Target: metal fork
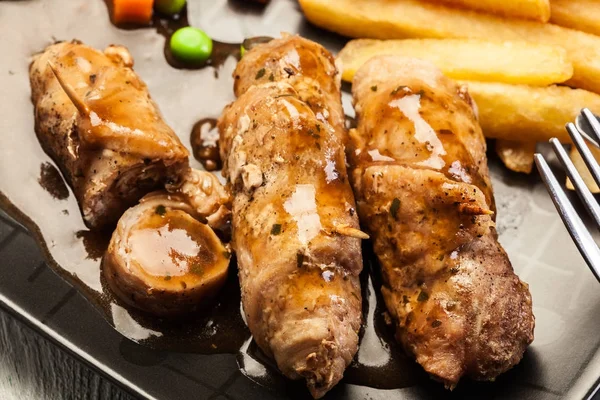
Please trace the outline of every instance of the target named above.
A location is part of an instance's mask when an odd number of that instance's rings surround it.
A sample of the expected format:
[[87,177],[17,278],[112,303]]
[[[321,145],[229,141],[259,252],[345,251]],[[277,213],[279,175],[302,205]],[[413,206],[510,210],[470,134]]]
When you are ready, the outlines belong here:
[[[542,154],[536,153],[535,160],[537,167],[555,205],[569,233],[596,279],[600,282],[600,249],[563,190]],[[584,108],[576,119],[576,123],[567,123],[566,128],[572,140],[594,179],[600,188],[600,166],[595,159],[586,143],[586,139],[595,146],[600,148],[600,122],[589,109]],[[572,183],[576,191],[596,225],[600,230],[600,206],[588,188],[562,145],[558,139],[552,138],[550,142],[556,154]]]

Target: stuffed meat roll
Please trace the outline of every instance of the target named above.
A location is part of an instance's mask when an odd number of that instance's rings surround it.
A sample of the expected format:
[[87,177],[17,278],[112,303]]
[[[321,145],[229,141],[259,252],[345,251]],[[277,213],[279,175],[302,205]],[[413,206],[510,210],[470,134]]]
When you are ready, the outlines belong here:
[[315,398],[321,397],[338,382],[357,351],[362,308],[359,275],[362,268],[361,239],[367,237],[359,228],[352,191],[346,173],[343,125],[335,122],[342,117],[338,77],[330,54],[318,44],[297,37],[289,36],[254,48],[244,55],[235,71],[237,100],[225,109],[218,123],[224,175],[228,178],[233,194],[232,222],[233,234],[232,245],[237,255],[243,307],[248,325],[256,342],[265,353],[274,358],[280,370],[289,378],[306,380],[308,388]]
[[144,194],[157,189],[167,182],[176,182],[188,166],[188,152],[162,118],[157,106],[151,99],[146,86],[133,70],[133,59],[125,47],[109,46],[103,53],[76,41],[59,43],[49,46],[43,53],[36,55],[30,67],[30,80],[35,111],[35,131],[43,148],[54,160],[71,186],[79,203],[85,223],[92,229],[113,226],[124,211],[138,201]]
[[361,222],[372,237],[383,275],[383,296],[389,313],[396,327],[396,337],[427,372],[451,389],[463,375],[479,380],[492,380],[519,362],[533,338],[534,319],[528,286],[517,277],[505,252],[498,242],[492,210],[493,198],[485,153],[486,145],[477,118],[476,108],[465,87],[456,84],[427,62],[388,56],[373,58],[358,71],[353,82],[353,92],[358,124],[357,129],[351,133],[351,163],[353,182]]

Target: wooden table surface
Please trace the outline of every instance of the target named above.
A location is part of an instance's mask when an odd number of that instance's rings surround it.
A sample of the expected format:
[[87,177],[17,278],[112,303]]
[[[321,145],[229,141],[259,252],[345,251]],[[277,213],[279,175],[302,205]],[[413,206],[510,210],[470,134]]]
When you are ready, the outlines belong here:
[[58,400],[68,399],[115,400],[134,400],[131,396],[94,371],[23,324],[4,312],[0,310],[0,400],[35,400],[39,399]]

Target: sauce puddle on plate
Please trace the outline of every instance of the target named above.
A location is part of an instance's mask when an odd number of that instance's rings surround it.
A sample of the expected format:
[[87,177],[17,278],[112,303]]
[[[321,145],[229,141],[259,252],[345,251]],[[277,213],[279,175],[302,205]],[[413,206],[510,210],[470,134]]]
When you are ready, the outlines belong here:
[[[232,257],[227,283],[215,300],[205,308],[182,319],[157,318],[127,307],[112,296],[101,274],[102,292],[95,292],[56,264],[50,262],[57,272],[80,289],[119,332],[133,341],[156,350],[205,354],[217,354],[224,353],[237,354],[237,359],[241,372],[256,383],[273,389],[287,392],[293,387],[302,390],[303,384],[291,382],[280,374],[273,360],[265,356],[252,339],[242,317],[240,291],[235,257]],[[363,324],[360,334],[360,347],[355,359],[346,370],[343,382],[382,389],[394,389],[408,387],[430,380],[425,373],[408,357],[394,340],[392,328],[386,324],[384,303],[378,290],[381,284],[374,255],[368,243],[363,248],[364,268],[361,278],[363,301]],[[78,229],[72,234],[83,241],[89,261],[100,270],[102,253],[106,250],[111,232],[99,233]],[[12,214],[32,231],[44,248],[53,239],[43,236],[28,222],[29,218],[11,210]],[[4,197],[0,203],[6,209],[12,209]],[[205,120],[198,123],[212,125],[213,120]]]
[[[217,297],[205,310],[189,315],[184,319],[160,319],[125,307],[112,296],[100,273],[101,260],[112,232],[89,232],[83,225],[75,197],[70,192],[59,172],[40,152],[32,121],[29,131],[19,136],[19,148],[29,150],[19,152],[20,161],[34,167],[31,181],[4,180],[0,197],[0,206],[29,229],[42,249],[49,264],[60,276],[79,289],[113,327],[132,341],[156,350],[157,355],[167,351],[207,354],[236,353],[240,368],[245,375],[262,385],[281,390],[285,393],[300,387],[306,394],[303,383],[292,383],[279,373],[273,361],[264,356],[252,340],[241,313],[240,294],[235,257],[231,262],[227,283]],[[380,280],[376,271],[374,257],[367,244],[364,250],[365,270],[362,275],[364,324],[361,333],[361,346],[352,364],[348,367],[343,382],[386,389],[407,387],[430,381],[426,375],[402,350],[394,341],[392,329],[385,323],[383,302],[379,293]],[[219,173],[218,146],[215,139],[214,119],[202,119],[196,123],[191,139],[195,155],[207,168]],[[168,39],[175,30],[188,24],[185,12],[176,19],[168,19],[155,16],[151,27]],[[216,67],[231,55],[240,58],[240,44],[217,42],[211,62],[197,68],[208,66]],[[16,194],[21,193],[24,183],[36,185],[37,178],[40,186],[35,188],[34,195],[17,198]],[[164,52],[171,66],[178,68],[191,68],[179,64],[169,56],[167,39]],[[25,215],[9,201],[9,194],[21,210],[28,210]],[[39,221],[52,221],[38,226]],[[154,362],[154,358],[149,356],[147,362]],[[43,197],[45,190],[52,195]],[[21,73],[26,74],[25,64]],[[26,109],[31,112],[29,102]]]

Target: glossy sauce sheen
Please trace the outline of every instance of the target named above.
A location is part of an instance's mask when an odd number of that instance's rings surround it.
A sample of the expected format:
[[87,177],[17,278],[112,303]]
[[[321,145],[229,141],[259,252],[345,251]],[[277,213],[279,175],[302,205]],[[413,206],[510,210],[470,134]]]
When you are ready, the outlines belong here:
[[132,250],[131,256],[138,265],[143,265],[146,275],[161,278],[166,281],[175,281],[180,277],[188,275],[188,279],[196,279],[205,273],[210,273],[207,268],[214,264],[216,258],[211,245],[204,236],[200,223],[190,217],[185,212],[173,210],[167,212],[163,215],[156,213],[142,226],[137,225],[129,239]]
[[216,119],[212,118],[203,118],[195,124],[190,135],[190,143],[192,147],[194,157],[202,164],[207,171],[212,171],[221,170],[222,164],[219,153],[219,147],[218,140],[219,134],[216,128]]
[[[27,227],[40,244],[51,267],[66,280],[78,288],[120,333],[153,348],[178,352],[195,352],[203,354],[224,353],[237,353],[240,366],[245,374],[260,383],[281,391],[294,384],[283,378],[270,361],[249,341],[250,335],[240,313],[240,292],[235,259],[232,259],[228,281],[211,308],[210,313],[191,315],[184,320],[174,322],[147,316],[133,309],[123,310],[100,279],[100,259],[108,245],[111,233],[93,232],[84,228],[74,196],[64,196],[69,190],[62,179],[57,179],[50,167],[43,167],[43,173],[39,166],[48,160],[40,148],[31,123],[18,132],[18,138],[22,143],[19,148],[32,150],[18,153],[25,165],[34,165],[32,186],[39,180],[40,186],[36,187],[33,196],[18,198],[16,194],[22,192],[23,181],[6,179],[1,182],[0,206]],[[361,276],[363,305],[363,323],[359,352],[347,370],[343,382],[388,389],[405,387],[429,382],[429,378],[410,360],[393,340],[392,331],[385,323],[383,303],[379,294],[379,276],[372,272],[373,256],[370,251],[370,245],[365,245],[364,250],[365,268]],[[17,67],[9,67],[18,75],[27,76],[27,57],[43,48],[47,43],[45,35],[22,58]],[[183,18],[178,23],[155,20],[154,25],[161,34],[167,36],[178,26],[184,26]],[[102,39],[96,39],[97,47],[122,42],[114,33],[107,35],[108,27],[103,27]],[[61,0],[56,2],[64,11],[73,7],[88,7],[88,1]],[[22,88],[24,107],[33,116],[27,83]],[[93,8],[92,20],[107,18],[106,7]],[[60,223],[56,230],[49,230],[48,225],[38,223],[49,218]],[[145,339],[139,339],[132,333],[138,328],[152,333]],[[14,203],[27,210],[41,210],[37,215],[34,211],[24,214],[12,204]],[[120,310],[118,315],[127,315],[126,324],[117,320],[115,310]],[[56,39],[69,40],[74,36],[62,33]],[[229,85],[223,85],[222,91],[232,91]],[[319,141],[313,138],[308,143],[315,145]],[[223,78],[231,72],[225,70],[220,77]],[[231,47],[233,55],[240,48],[237,44],[235,50]],[[165,71],[163,65],[152,66]],[[164,101],[159,104],[162,109],[166,105]],[[43,198],[45,191],[51,194]],[[59,247],[50,247],[57,242]]]

